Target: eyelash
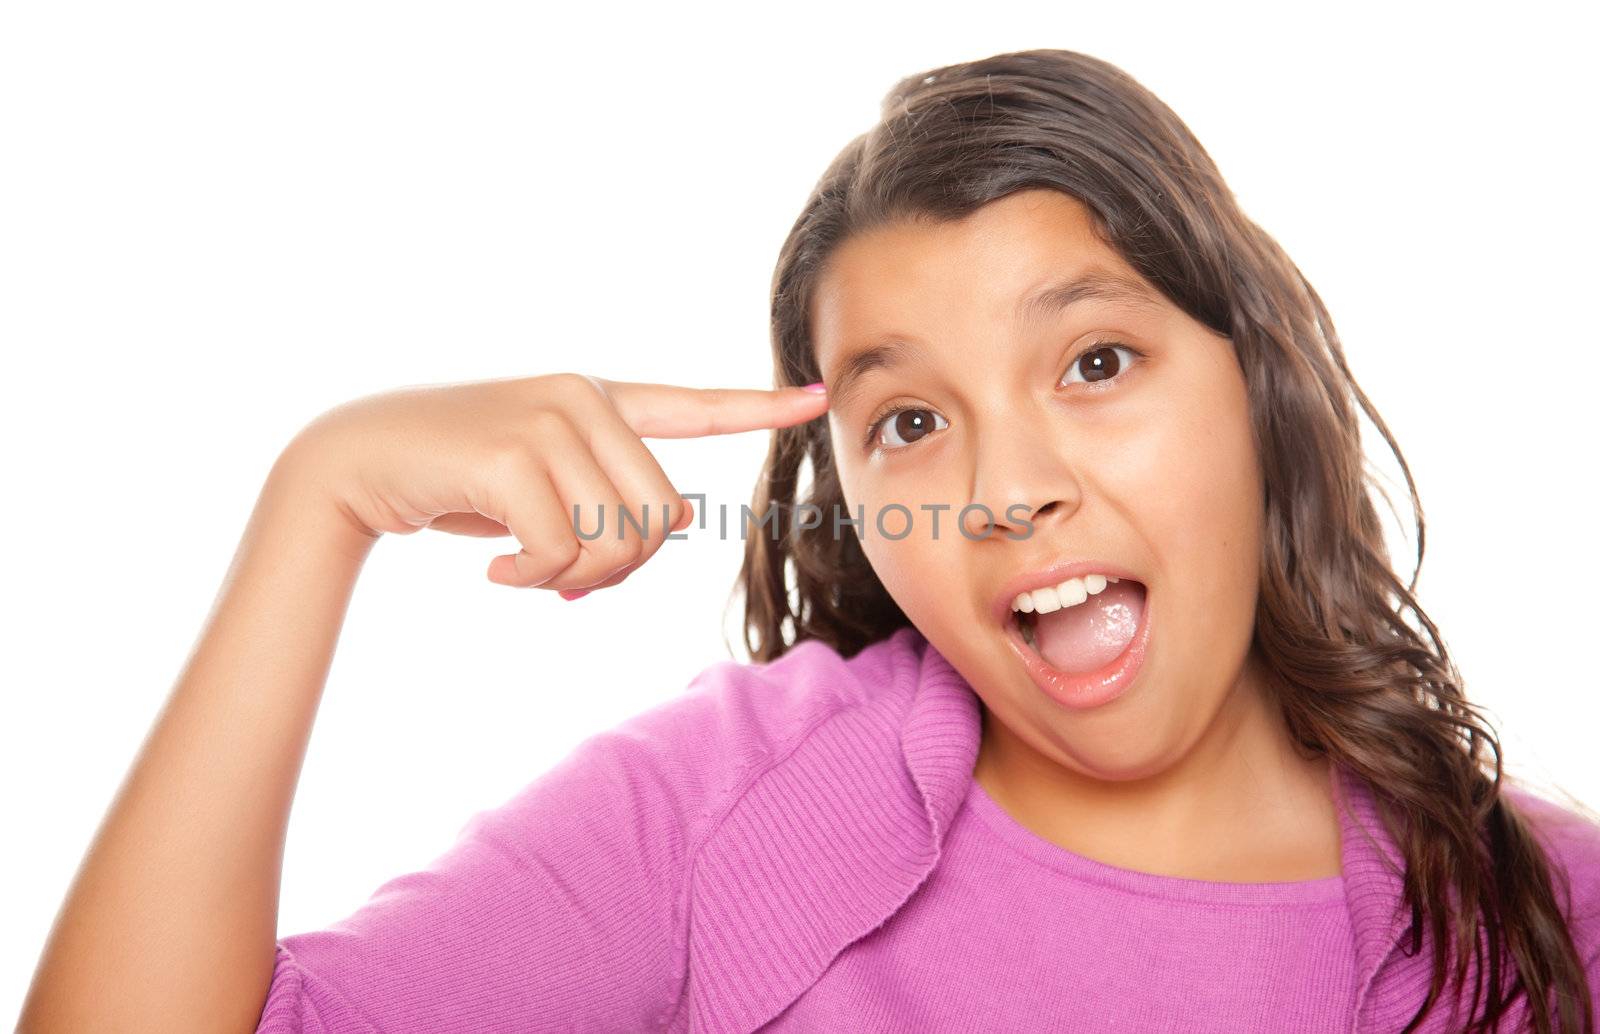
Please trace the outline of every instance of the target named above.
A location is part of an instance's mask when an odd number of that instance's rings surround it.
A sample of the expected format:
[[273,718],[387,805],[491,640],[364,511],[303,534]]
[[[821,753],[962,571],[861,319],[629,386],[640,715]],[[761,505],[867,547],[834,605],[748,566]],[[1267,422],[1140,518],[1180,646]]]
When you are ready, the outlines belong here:
[[[926,410],[926,406],[900,405],[879,413],[870,421],[862,443],[863,449],[871,451],[877,442],[881,428],[889,420],[906,411]],[[1107,348],[1121,348],[1133,354],[1136,358],[1130,366],[1142,362],[1145,356],[1141,351],[1120,341],[1107,339],[1092,342],[1073,356],[1067,364],[1067,371],[1071,371],[1084,356]],[[884,446],[889,452],[914,447],[915,443],[902,446]],[[1117,375],[1102,383],[1109,383],[1121,377],[1124,371],[1120,371]],[[1104,389],[1090,388],[1096,391]]]

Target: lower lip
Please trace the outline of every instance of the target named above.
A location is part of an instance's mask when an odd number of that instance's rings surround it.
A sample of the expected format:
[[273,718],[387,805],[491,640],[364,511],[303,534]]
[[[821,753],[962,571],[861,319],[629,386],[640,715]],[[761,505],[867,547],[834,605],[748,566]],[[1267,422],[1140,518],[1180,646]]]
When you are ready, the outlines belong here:
[[1007,637],[1031,678],[1043,693],[1064,707],[1074,710],[1087,710],[1107,704],[1123,695],[1129,688],[1142,667],[1149,639],[1151,601],[1148,586],[1139,626],[1129,646],[1115,659],[1100,669],[1079,675],[1063,672],[1048,664],[1039,653],[1022,639],[1020,627],[1013,621],[1008,621],[1006,628]]

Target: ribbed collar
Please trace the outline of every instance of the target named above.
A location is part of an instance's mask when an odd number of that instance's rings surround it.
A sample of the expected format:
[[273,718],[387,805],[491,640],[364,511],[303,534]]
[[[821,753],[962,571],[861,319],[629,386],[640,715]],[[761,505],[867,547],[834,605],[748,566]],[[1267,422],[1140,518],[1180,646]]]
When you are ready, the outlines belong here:
[[[938,863],[942,843],[970,785],[979,747],[981,711],[977,695],[951,664],[914,629],[904,628],[868,651],[878,651],[857,668],[885,682],[882,691],[822,722],[748,786],[697,855],[691,891],[689,984],[685,1004],[692,1032],[748,1032],[770,1021],[817,979],[841,950],[885,921],[906,902]],[[1427,988],[1428,946],[1413,958],[1396,949],[1409,917],[1401,908],[1402,856],[1385,830],[1366,782],[1339,767],[1335,774],[1344,878],[1352,925],[1357,974],[1356,1032],[1399,1030],[1416,1010]]]

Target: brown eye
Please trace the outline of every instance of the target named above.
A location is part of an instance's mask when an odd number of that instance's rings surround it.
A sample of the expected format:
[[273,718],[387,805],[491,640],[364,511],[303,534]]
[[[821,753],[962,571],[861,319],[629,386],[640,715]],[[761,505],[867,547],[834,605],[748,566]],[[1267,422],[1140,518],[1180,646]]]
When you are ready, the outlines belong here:
[[947,422],[931,410],[919,408],[906,408],[888,414],[880,421],[881,431],[877,437],[880,444],[893,448],[898,448],[912,444],[932,431],[948,426]]
[[1131,360],[1124,360],[1117,355],[1119,351],[1135,355],[1134,351],[1127,346],[1118,344],[1108,344],[1092,348],[1078,357],[1069,368],[1067,381],[1072,380],[1072,374],[1077,373],[1087,384],[1108,380],[1115,377],[1131,364]]

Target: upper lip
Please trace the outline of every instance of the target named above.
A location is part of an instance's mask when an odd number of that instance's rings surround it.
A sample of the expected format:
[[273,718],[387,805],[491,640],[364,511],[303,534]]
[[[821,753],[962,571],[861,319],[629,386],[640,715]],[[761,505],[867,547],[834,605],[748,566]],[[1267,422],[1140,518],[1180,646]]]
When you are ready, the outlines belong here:
[[1077,560],[1061,562],[1044,568],[1018,574],[1007,580],[992,601],[992,610],[997,623],[1004,624],[1010,620],[1013,600],[1021,593],[1043,587],[1056,585],[1068,579],[1096,573],[1143,583],[1138,576],[1122,566],[1099,560]]

